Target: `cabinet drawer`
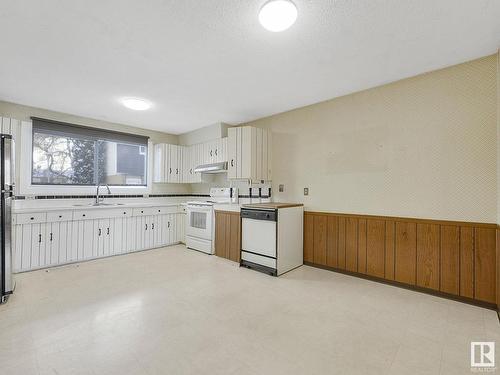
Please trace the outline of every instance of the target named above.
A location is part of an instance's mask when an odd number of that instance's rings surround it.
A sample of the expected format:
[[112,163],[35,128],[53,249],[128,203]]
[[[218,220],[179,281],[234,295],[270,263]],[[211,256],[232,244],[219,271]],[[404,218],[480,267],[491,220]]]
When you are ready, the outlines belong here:
[[82,210],[74,211],[73,218],[75,220],[102,219],[120,217],[125,217],[132,216],[132,209],[128,208],[122,208],[104,209],[100,209]]
[[132,216],[144,216],[156,214],[158,209],[152,208],[153,207],[149,207],[147,208],[135,208],[134,207]]
[[71,221],[73,217],[73,212],[71,211],[53,211],[47,213],[47,222],[69,221]]
[[178,210],[177,206],[165,206],[161,207],[156,207],[152,208],[152,214],[157,215],[162,214],[177,213],[178,211]]
[[47,218],[47,214],[42,212],[38,212],[40,213],[28,213],[18,214],[14,215],[14,224],[19,224],[38,223],[45,222]]

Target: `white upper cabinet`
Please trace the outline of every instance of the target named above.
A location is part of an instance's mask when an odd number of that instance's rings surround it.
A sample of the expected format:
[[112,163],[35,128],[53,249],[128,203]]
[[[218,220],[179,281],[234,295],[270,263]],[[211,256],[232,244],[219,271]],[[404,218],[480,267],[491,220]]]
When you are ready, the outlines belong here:
[[248,127],[234,127],[228,129],[227,149],[228,163],[228,179],[246,179],[254,181],[268,181],[272,180],[271,132],[260,128]]
[[158,144],[154,145],[153,183],[195,183],[202,182],[201,174],[194,172],[195,168],[201,165],[227,161],[227,152],[228,138],[223,138],[189,146],[185,146],[166,144]]
[[166,144],[155,144],[154,147],[154,163],[153,182],[160,183],[165,181],[165,165],[166,159],[165,150]]

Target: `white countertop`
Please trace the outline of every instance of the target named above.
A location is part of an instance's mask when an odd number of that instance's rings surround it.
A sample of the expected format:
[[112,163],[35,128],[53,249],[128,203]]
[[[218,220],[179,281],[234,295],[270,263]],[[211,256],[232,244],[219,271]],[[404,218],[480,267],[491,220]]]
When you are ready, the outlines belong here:
[[16,214],[42,212],[72,210],[97,210],[112,209],[161,207],[173,207],[185,204],[185,200],[163,198],[165,199],[145,198],[140,198],[136,199],[105,199],[104,203],[113,203],[112,205],[92,206],[93,199],[65,199],[43,200],[24,200],[14,201],[12,213]]

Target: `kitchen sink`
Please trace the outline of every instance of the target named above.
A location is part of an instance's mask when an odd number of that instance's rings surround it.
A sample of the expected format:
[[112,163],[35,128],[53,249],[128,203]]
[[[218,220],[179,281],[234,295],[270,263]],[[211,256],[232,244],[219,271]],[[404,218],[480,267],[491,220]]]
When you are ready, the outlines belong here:
[[121,203],[100,203],[98,204],[92,203],[90,204],[76,204],[72,206],[77,207],[98,207],[102,206],[104,207],[117,206],[121,206],[125,204]]

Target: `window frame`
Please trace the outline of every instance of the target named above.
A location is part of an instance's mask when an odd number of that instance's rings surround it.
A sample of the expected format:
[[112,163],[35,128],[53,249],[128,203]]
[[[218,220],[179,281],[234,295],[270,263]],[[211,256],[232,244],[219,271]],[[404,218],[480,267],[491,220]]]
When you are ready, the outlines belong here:
[[[33,155],[33,122],[24,122],[21,128],[21,139],[20,168],[19,179],[20,185],[18,190],[20,195],[95,195],[96,185],[51,184],[32,184]],[[150,194],[152,189],[153,154],[152,150],[153,146],[151,139],[148,139],[147,143],[146,162],[147,160],[146,171],[146,185],[109,185],[113,195],[137,195]]]

